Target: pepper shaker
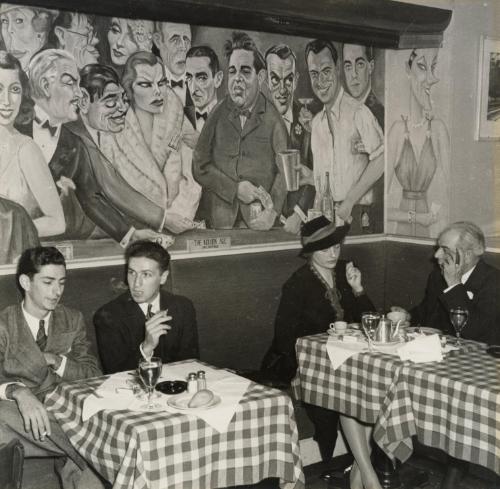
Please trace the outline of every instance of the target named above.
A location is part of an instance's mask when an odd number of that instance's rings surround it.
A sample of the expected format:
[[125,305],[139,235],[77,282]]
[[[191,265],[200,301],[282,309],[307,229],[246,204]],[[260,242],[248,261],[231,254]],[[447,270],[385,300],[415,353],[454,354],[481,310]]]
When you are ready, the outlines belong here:
[[197,372],[197,386],[198,390],[201,390],[206,389],[206,382],[205,371],[200,370],[200,371]]

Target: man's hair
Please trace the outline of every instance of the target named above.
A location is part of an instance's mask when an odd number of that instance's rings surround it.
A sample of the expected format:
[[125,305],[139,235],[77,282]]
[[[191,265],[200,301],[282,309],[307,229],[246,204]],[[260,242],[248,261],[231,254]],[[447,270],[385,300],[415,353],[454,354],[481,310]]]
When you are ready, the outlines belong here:
[[352,43],[344,43],[342,47],[343,50],[346,45],[360,46],[364,50],[367,60],[370,61],[374,60],[374,50],[373,46],[369,45],[360,44]]
[[478,257],[484,254],[486,246],[485,245],[485,237],[481,229],[474,223],[467,221],[460,221],[451,224],[444,229],[440,234],[438,239],[444,234],[449,231],[454,230],[459,233],[459,247],[465,251],[470,250]]
[[22,90],[21,102],[19,110],[15,120],[15,124],[25,124],[32,121],[33,115],[33,108],[34,104],[30,96],[29,80],[26,74],[22,68],[19,60],[10,53],[2,50],[0,53],[0,68],[14,70],[18,73],[18,75]]
[[28,69],[29,83],[31,91],[31,95],[35,100],[45,98],[45,95],[40,85],[41,79],[44,77],[49,77],[53,76],[57,68],[56,63],[62,60],[68,61],[76,64],[74,57],[67,51],[59,49],[49,49],[38,52],[30,61]]
[[333,60],[336,66],[337,65],[338,59],[338,54],[336,49],[332,42],[325,40],[316,39],[316,40],[311,41],[306,45],[305,52],[305,59],[307,63],[308,56],[310,52],[317,54],[326,48],[330,51]]
[[194,57],[209,57],[209,68],[210,68],[213,76],[219,71],[219,62],[218,57],[214,50],[210,47],[205,45],[199,46],[194,46],[189,49],[186,55],[186,59]]
[[107,85],[111,83],[118,85],[120,85],[120,81],[119,76],[115,70],[110,66],[96,63],[92,63],[87,65],[80,70],[80,87],[86,89],[90,96],[90,101],[93,102],[101,98]]
[[226,41],[224,45],[224,50],[225,56],[228,61],[234,51],[239,49],[249,51],[254,54],[253,65],[257,73],[266,68],[265,67],[265,60],[253,40],[245,32],[233,32],[231,39]]
[[288,45],[284,44],[277,44],[279,45],[274,45],[269,48],[266,52],[264,57],[267,65],[267,59],[269,55],[274,54],[280,58],[281,60],[285,60],[289,58],[293,58],[294,66],[296,66],[296,55]]
[[78,12],[64,11],[60,11],[58,16],[55,19],[53,23],[51,32],[49,34],[49,44],[52,46],[59,46],[59,40],[54,32],[56,27],[61,27],[65,29],[71,29],[72,24],[73,20],[76,15],[85,15],[89,21],[92,26],[94,26],[95,20],[95,16],[82,13]]
[[25,292],[19,282],[20,275],[27,275],[31,280],[35,274],[40,272],[41,268],[46,265],[61,265],[66,267],[65,259],[61,252],[56,247],[46,247],[40,246],[38,247],[30,248],[25,250],[20,257],[17,265],[16,276],[16,283],[23,297],[25,296]]
[[121,80],[121,84],[127,94],[128,98],[133,103],[134,99],[132,85],[137,77],[136,65],[146,64],[152,67],[159,63],[162,68],[164,76],[165,74],[165,68],[160,58],[151,52],[139,51],[131,55],[126,62]]
[[170,254],[160,244],[146,240],[140,240],[134,242],[128,246],[125,252],[125,260],[127,268],[131,258],[137,258],[141,257],[153,260],[157,262],[162,272],[164,272],[168,270],[170,259]]

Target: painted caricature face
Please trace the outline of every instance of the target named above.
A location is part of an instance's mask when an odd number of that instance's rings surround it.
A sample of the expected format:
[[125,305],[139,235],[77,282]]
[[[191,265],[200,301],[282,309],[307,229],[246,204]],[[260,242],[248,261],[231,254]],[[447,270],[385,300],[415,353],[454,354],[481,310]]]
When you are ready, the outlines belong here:
[[105,132],[118,133],[123,130],[125,123],[125,116],[128,109],[129,105],[125,98],[125,92],[122,87],[114,83],[108,83],[105,88],[101,98],[97,99],[90,103],[87,115],[87,119],[90,126],[97,130]]
[[112,62],[117,65],[124,65],[130,56],[139,50],[138,46],[135,42],[129,25],[126,19],[116,18],[112,18],[111,25],[107,35]]
[[158,263],[154,260],[144,257],[132,257],[129,261],[127,271],[127,281],[133,300],[138,303],[142,303],[151,302],[155,298],[159,291],[161,285],[165,283],[168,275],[168,271],[162,271]]
[[163,109],[167,88],[167,81],[161,64],[158,63],[153,66],[146,64],[140,64],[135,67],[137,76],[132,85],[133,99],[133,106],[150,113],[161,113]]
[[364,46],[349,44],[345,44],[343,48],[343,62],[344,74],[347,88],[350,94],[355,98],[362,99],[370,88],[370,80],[374,65],[373,60],[369,61]]
[[19,77],[18,71],[14,69],[6,69],[0,68],[0,125],[7,126],[13,126],[15,120],[19,111],[22,99],[22,86]]
[[432,110],[431,87],[440,80],[435,75],[435,69],[437,64],[438,50],[436,47],[435,49],[418,49],[414,51],[416,54],[410,66],[407,63],[407,72],[409,76],[412,93],[419,104],[423,109],[428,111]]
[[32,56],[38,52],[46,42],[47,38],[48,32],[36,32],[32,22],[35,16],[35,11],[27,7],[20,7],[8,11],[0,16],[1,26],[1,32],[7,51],[14,55],[20,62],[23,69],[26,70]]
[[228,77],[228,89],[231,99],[238,108],[246,109],[252,106],[259,92],[260,84],[261,81],[254,67],[254,52],[241,49],[237,49],[232,52],[229,60]]
[[333,269],[336,265],[340,255],[341,248],[340,244],[336,244],[326,249],[313,252],[311,259],[312,263],[317,265],[322,268]]
[[61,298],[64,290],[66,277],[66,270],[64,265],[49,264],[41,267],[39,272],[34,274],[31,279],[26,275],[20,275],[21,285],[25,291],[25,304],[30,313],[38,317],[42,318],[50,311],[55,309]]
[[316,54],[311,51],[308,55],[307,62],[312,88],[315,94],[323,104],[328,104],[333,103],[338,92],[339,86],[339,80],[338,71],[329,49],[325,48]]
[[195,56],[186,59],[186,79],[194,104],[197,109],[202,110],[211,102],[216,98],[216,91],[222,81],[222,72],[220,71],[213,75],[209,65],[210,59],[205,56]]
[[282,116],[285,114],[292,103],[298,75],[295,74],[295,64],[294,60],[291,56],[284,60],[275,54],[269,54],[266,60],[267,64],[268,84],[274,104]]
[[59,26],[55,27],[54,31],[59,40],[60,46],[74,56],[79,68],[81,68],[88,64],[97,62],[99,57],[99,53],[95,47],[99,41],[98,37],[94,34],[94,29],[88,18],[85,14],[74,13],[72,18],[72,22],[70,28],[66,28]]
[[69,60],[62,59],[55,61],[56,70],[53,76],[49,75],[46,79],[47,105],[47,111],[50,117],[50,122],[55,125],[68,122],[77,119],[79,101],[82,95],[79,85],[80,78],[78,73],[78,69],[75,62]]
[[173,75],[180,77],[185,74],[186,62],[186,55],[191,46],[191,30],[189,25],[166,22],[161,24],[161,32],[156,34],[155,38],[155,42],[160,52],[160,56],[168,69]]

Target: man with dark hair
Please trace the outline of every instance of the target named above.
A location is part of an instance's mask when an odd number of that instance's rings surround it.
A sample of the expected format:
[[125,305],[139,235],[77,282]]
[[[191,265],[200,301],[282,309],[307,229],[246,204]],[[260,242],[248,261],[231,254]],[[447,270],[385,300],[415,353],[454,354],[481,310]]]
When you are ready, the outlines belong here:
[[43,403],[45,395],[61,382],[77,380],[100,375],[96,359],[89,353],[85,324],[81,313],[59,304],[65,286],[66,268],[64,257],[55,247],[38,247],[25,250],[19,259],[16,276],[17,284],[23,296],[23,301],[19,304],[9,306],[0,313],[0,438],[4,441],[16,437],[21,440],[27,457],[62,457],[54,464],[64,488],[89,487],[102,487],[85,463],[75,450],[51,413],[47,411]]
[[[299,150],[301,162],[311,170],[313,165],[310,142],[311,138],[311,121],[313,115],[308,107],[300,106],[294,97],[299,77],[296,67],[296,56],[289,46],[282,44],[272,46],[266,51],[265,58],[267,69],[267,82],[273,103],[285,122],[289,138],[291,148]],[[301,186],[297,191],[288,192],[282,214],[286,219],[284,229],[288,232],[295,234],[299,233],[302,218],[313,205],[315,190],[313,185],[306,184]]]
[[[103,135],[121,132],[125,125],[125,116],[129,107],[123,88],[120,84],[118,75],[113,68],[99,64],[89,64],[80,71],[80,86],[82,93],[82,97],[80,101],[80,112],[78,120],[67,124],[67,128],[79,137],[87,151],[89,161],[96,181],[99,186],[99,194],[112,203],[115,209],[121,213],[126,221],[132,226],[139,228],[147,227],[160,232],[164,229],[166,210],[159,207],[143,195],[131,187],[102,152],[99,147]],[[157,237],[153,232],[149,231],[150,237]]]
[[170,254],[158,244],[147,241],[137,241],[128,247],[125,254],[127,281],[129,290],[115,299],[101,307],[94,315],[94,322],[99,353],[105,373],[112,373],[137,368],[140,358],[160,357],[164,363],[199,357],[199,351],[195,310],[191,301],[187,298],[169,293],[160,287],[167,282]]
[[[260,91],[260,86],[265,80],[265,62],[255,44],[246,33],[234,32],[231,39],[225,43],[225,53],[228,60],[228,95],[213,111],[200,136],[193,158],[193,172],[196,180],[202,185],[204,194],[202,200],[207,209],[209,224],[215,228],[229,229],[240,226],[258,230],[267,230],[273,226],[276,216],[281,212],[286,194],[284,179],[277,161],[278,153],[287,149],[287,137],[286,128],[277,110]],[[251,203],[255,206],[262,204],[264,208],[257,217],[251,214]]]
[[[352,215],[352,231],[358,233],[362,231],[363,214],[373,201],[372,188],[375,182],[382,176],[384,168],[384,146],[383,132],[370,110],[346,93],[340,82],[340,74],[337,51],[330,41],[313,40],[306,47],[306,60],[313,90],[316,95],[324,105],[323,110],[316,115],[312,122],[311,144],[314,160],[314,175],[316,180],[320,179],[322,187],[329,185],[337,205],[337,216],[344,221]],[[325,182],[327,171],[330,180]]]
[[223,78],[223,73],[219,68],[219,61],[217,56],[213,49],[208,46],[197,46],[191,48],[186,55],[186,81],[195,106],[185,108],[185,111],[190,110],[194,110],[194,114],[191,115],[191,120],[195,120],[195,128],[200,133],[209,114],[217,103],[217,90],[221,85]]
[[54,47],[65,50],[74,56],[78,67],[80,69],[88,64],[97,62],[99,58],[99,53],[96,47],[99,41],[94,29],[94,17],[82,13],[65,11],[61,11],[54,21],[52,31],[49,37],[54,44]]

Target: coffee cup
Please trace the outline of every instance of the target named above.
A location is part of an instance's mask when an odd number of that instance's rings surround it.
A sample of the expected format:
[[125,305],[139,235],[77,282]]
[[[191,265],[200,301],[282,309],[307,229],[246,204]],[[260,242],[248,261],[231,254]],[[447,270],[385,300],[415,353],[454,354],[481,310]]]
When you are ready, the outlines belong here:
[[333,323],[330,323],[329,327],[335,331],[335,333],[340,334],[345,333],[347,329],[347,322],[343,321],[337,321]]

